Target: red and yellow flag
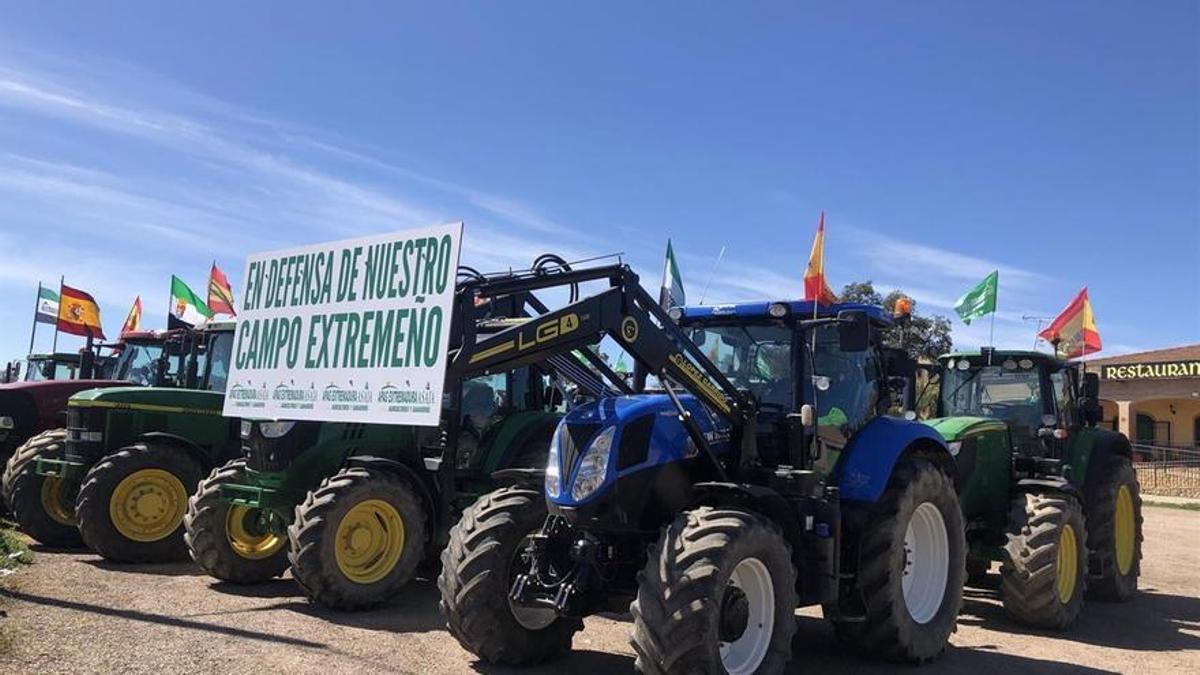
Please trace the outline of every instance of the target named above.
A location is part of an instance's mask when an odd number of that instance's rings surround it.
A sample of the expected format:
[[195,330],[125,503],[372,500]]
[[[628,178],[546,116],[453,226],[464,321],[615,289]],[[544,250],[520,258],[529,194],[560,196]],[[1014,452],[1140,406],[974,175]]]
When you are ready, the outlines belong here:
[[1102,349],[1102,342],[1095,323],[1094,316],[1087,289],[1085,286],[1066,308],[1047,328],[1040,332],[1039,336],[1055,345],[1056,351],[1060,358],[1068,359],[1098,352]]
[[123,336],[129,333],[138,331],[140,327],[140,321],[142,314],[142,302],[140,296],[135,297],[133,304],[126,317],[119,335]]
[[824,267],[824,213],[822,210],[817,231],[804,277],[804,301],[815,301],[819,304],[827,305],[835,303],[836,297],[827,284]]
[[218,313],[236,316],[234,308],[234,301],[231,286],[225,274],[216,266],[214,261],[211,269],[208,287],[208,295],[207,304],[214,314]]
[[57,320],[57,327],[59,331],[71,334],[100,339],[105,339],[101,326],[100,310],[94,298],[89,294],[83,291],[62,285]]

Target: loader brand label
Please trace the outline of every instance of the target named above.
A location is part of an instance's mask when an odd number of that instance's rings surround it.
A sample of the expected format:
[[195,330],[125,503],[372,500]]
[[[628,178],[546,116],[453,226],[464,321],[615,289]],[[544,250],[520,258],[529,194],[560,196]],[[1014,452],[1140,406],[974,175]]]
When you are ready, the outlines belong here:
[[677,352],[669,355],[669,359],[679,372],[704,392],[709,404],[716,405],[722,412],[729,413],[731,409],[722,392],[689,360],[682,354]]
[[1117,381],[1130,380],[1200,377],[1200,360],[1187,360],[1183,361],[1158,362],[1148,363],[1103,365],[1101,371],[1102,379]]
[[514,339],[505,341],[488,349],[475,353],[470,357],[469,362],[474,364],[513,350],[524,351],[577,331],[581,323],[581,318],[579,314],[572,312],[556,318],[546,320],[530,329],[525,327],[517,331]]
[[[452,224],[250,255],[242,279],[229,391],[223,411],[226,416],[436,426],[439,422],[448,347],[462,224]],[[539,326],[534,340],[550,339],[570,328],[565,324],[547,328]]]

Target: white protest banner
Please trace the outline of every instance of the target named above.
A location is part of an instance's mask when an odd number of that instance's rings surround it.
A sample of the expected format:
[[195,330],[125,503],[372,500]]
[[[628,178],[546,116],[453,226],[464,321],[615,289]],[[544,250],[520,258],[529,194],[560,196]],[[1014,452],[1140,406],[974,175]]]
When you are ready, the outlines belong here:
[[463,225],[457,223],[250,255],[242,279],[232,364],[223,415],[260,419],[314,420],[435,426],[439,423],[456,279]]

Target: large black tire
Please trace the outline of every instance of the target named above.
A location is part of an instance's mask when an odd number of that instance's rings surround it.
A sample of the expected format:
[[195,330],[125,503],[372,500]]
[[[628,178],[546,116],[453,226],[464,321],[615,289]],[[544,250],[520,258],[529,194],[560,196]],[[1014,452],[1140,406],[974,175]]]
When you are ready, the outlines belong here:
[[[855,589],[865,606],[867,616],[861,621],[834,619],[835,633],[840,641],[854,648],[891,661],[921,663],[933,660],[943,652],[950,636],[956,629],[956,620],[961,607],[967,549],[962,516],[952,479],[924,458],[903,459],[894,469],[886,490],[867,515],[865,529],[859,533],[858,570]],[[921,624],[914,619],[904,595],[903,581],[906,571],[906,534],[914,515],[925,504],[930,504],[942,518],[948,550],[944,592],[935,612]]]
[[[323,481],[296,509],[295,521],[289,526],[289,559],[292,573],[309,599],[328,608],[347,611],[366,609],[383,604],[398,594],[413,576],[423,557],[427,538],[427,513],[421,497],[407,480],[391,473],[354,467],[344,469]],[[378,579],[365,570],[361,580],[351,579],[339,564],[337,551],[342,542],[338,535],[344,519],[354,509],[371,507],[365,502],[383,502],[399,520],[399,527],[376,518],[371,522],[378,523],[386,538],[401,536],[398,556],[389,568],[383,555],[385,566],[378,571]]]
[[79,548],[84,545],[73,517],[74,504],[70,494],[64,494],[62,481],[38,475],[34,472],[36,458],[61,459],[65,449],[66,429],[52,429],[32,437],[16,450],[6,465],[2,480],[4,496],[20,529],[43,545],[59,548]]
[[243,483],[245,479],[245,460],[239,459],[217,468],[204,480],[189,500],[187,513],[184,519],[184,539],[191,557],[201,568],[217,579],[234,583],[258,583],[280,576],[288,567],[286,534],[267,531],[251,531],[243,524],[235,523],[233,519],[240,518],[243,523],[257,520],[259,510],[232,504],[221,496],[221,485],[232,483]]
[[[650,548],[645,568],[638,575],[638,594],[630,609],[635,622],[632,644],[637,654],[635,669],[646,674],[741,673],[781,673],[791,657],[791,642],[796,629],[796,575],[790,547],[775,523],[755,513],[743,509],[701,507],[678,516]],[[771,602],[749,600],[756,594],[743,591],[756,576],[752,570],[769,580],[769,589],[758,593],[759,598],[770,597]],[[736,662],[738,638],[751,646]],[[746,569],[743,584],[734,583],[735,570]],[[752,648],[756,636],[765,642],[758,651]],[[736,645],[727,648],[727,663],[723,662],[721,645]],[[760,622],[755,623],[756,607],[761,608]]]
[[464,648],[489,664],[534,665],[570,651],[573,635],[583,628],[582,620],[572,617],[555,617],[540,624],[523,624],[518,621],[508,598],[522,542],[544,524],[547,513],[542,492],[521,488],[505,488],[482,496],[464,512],[459,522],[451,529],[449,542],[442,554],[442,570],[438,578],[441,610],[446,618],[449,631]]
[[[1127,601],[1137,592],[1143,537],[1142,504],[1137,476],[1128,458],[1119,456],[1109,457],[1085,495],[1085,506],[1089,531],[1088,542],[1091,568],[1099,573],[1090,579],[1089,598],[1105,601]],[[1118,496],[1123,485],[1127,491],[1133,518],[1133,546],[1132,557],[1126,560],[1127,567],[1122,571],[1118,556]]]
[[1001,569],[1003,605],[1008,615],[1019,622],[1034,627],[1065,631],[1080,615],[1086,583],[1087,537],[1082,509],[1075,499],[1061,494],[1029,494],[1014,497],[1008,521],[1007,542],[1004,548]]
[[[108,560],[130,563],[160,563],[188,560],[188,552],[184,540],[183,518],[187,508],[187,499],[204,476],[203,466],[184,450],[168,444],[144,442],[127,446],[103,458],[88,471],[79,492],[75,507],[79,530],[84,542],[93,550]],[[148,521],[139,520],[144,514],[122,516],[120,522],[114,522],[112,513],[130,514],[129,507],[147,498],[153,500]],[[151,484],[163,488],[153,490],[151,497],[138,497]],[[130,500],[122,500],[121,492],[130,491]]]

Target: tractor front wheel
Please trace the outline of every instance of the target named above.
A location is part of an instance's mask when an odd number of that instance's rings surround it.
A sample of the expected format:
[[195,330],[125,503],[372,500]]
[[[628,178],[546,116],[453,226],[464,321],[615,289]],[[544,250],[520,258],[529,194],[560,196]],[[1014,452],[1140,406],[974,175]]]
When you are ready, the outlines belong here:
[[522,488],[504,488],[483,496],[464,512],[460,520],[450,531],[449,542],[442,554],[442,570],[438,578],[441,609],[447,620],[447,629],[465,649],[488,663],[521,666],[533,665],[570,651],[573,635],[583,628],[580,618],[560,617],[554,609],[520,607],[509,600],[509,592],[516,573],[529,569],[530,562],[525,555],[527,539],[542,527],[547,515],[544,497],[541,492]]
[[1089,597],[1107,601],[1127,601],[1137,592],[1143,536],[1142,504],[1137,477],[1127,457],[1111,457],[1101,469],[1100,478],[1087,490],[1086,499],[1089,534],[1088,546],[1093,570],[1099,570],[1098,576],[1092,578],[1089,588]]
[[184,539],[183,521],[190,493],[203,477],[203,467],[183,449],[165,444],[148,442],[131,445],[105,457],[89,470],[80,489],[75,506],[81,536],[88,546],[105,558],[119,562],[150,563],[188,560],[188,554]]
[[792,563],[790,547],[776,524],[753,512],[741,509],[702,507],[679,515],[650,549],[646,566],[638,575],[638,594],[630,609],[634,619],[633,646],[637,655],[635,669],[647,674],[724,673],[735,675],[782,672],[791,656],[791,642],[796,629],[794,613],[798,601],[795,589],[796,571]]
[[184,538],[192,559],[203,569],[217,579],[234,583],[258,583],[280,576],[288,567],[286,534],[272,522],[269,512],[229,502],[221,494],[221,485],[242,483],[245,479],[245,460],[238,459],[217,468],[201,482],[195,494],[189,499],[187,513],[184,519],[185,532]]
[[888,660],[918,663],[930,661],[941,654],[954,630],[961,605],[967,550],[961,511],[951,478],[925,459],[911,458],[901,461],[893,471],[885,493],[870,507],[864,530],[859,533],[856,591],[865,604],[866,615],[860,620],[834,620],[836,636],[844,643]]
[[53,429],[34,436],[17,449],[7,462],[3,476],[3,494],[20,529],[38,542],[47,546],[61,548],[78,548],[84,546],[76,525],[73,495],[61,478],[38,475],[35,471],[37,458],[61,459],[65,450],[66,429]]
[[1001,594],[1006,612],[1020,623],[1041,628],[1064,630],[1073,624],[1082,609],[1086,572],[1086,535],[1083,513],[1077,501],[1067,495],[1026,493],[1018,496],[1013,501],[1008,524],[1007,543],[1003,549]]
[[289,528],[289,559],[293,576],[310,599],[324,606],[340,610],[360,610],[380,605],[394,597],[413,576],[423,557],[427,537],[426,512],[421,498],[407,480],[391,473],[354,467],[345,469],[326,479],[297,507],[295,520]]

